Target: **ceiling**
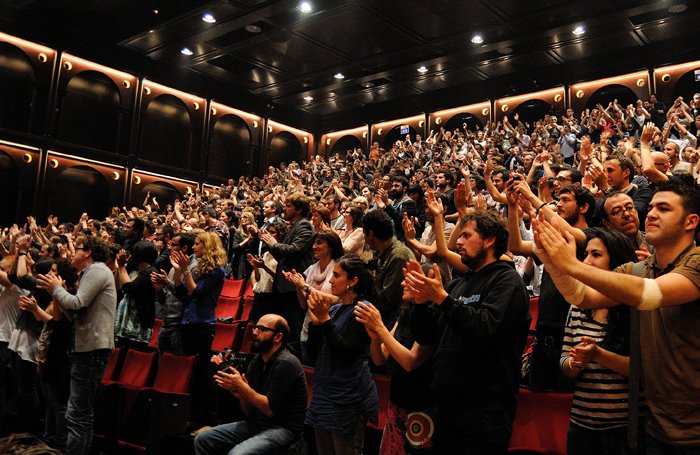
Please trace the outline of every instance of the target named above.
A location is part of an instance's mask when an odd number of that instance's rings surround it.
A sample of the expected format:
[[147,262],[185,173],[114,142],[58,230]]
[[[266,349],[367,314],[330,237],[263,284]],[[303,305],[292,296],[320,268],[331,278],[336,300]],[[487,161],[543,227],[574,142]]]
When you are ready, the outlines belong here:
[[[235,0],[221,1],[181,0],[96,0],[90,1],[0,0],[0,30],[209,98],[319,133],[518,93],[524,93],[567,83],[615,75],[642,68],[697,59],[700,46],[696,31],[700,20],[700,2],[693,0],[605,0],[532,1],[512,0],[310,0],[312,12],[302,13],[299,0]],[[215,24],[201,20],[205,12],[214,15]],[[483,36],[482,44],[471,43],[474,33]],[[580,24],[586,32],[577,36],[571,32]],[[183,46],[193,50],[191,57],[181,54]],[[429,69],[423,75],[416,70],[422,65]],[[342,81],[333,77],[339,72],[346,76]]]

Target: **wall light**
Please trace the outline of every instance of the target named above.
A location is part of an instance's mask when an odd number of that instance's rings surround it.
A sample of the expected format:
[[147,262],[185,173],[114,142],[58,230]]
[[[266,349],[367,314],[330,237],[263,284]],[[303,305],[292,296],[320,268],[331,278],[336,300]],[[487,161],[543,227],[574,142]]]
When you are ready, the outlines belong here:
[[366,139],[367,137],[367,133],[366,131],[362,133],[362,137]]
[[488,115],[490,111],[489,108],[485,108],[481,110],[482,114],[483,115],[485,116]]
[[215,116],[217,113],[217,112],[216,108],[212,107],[211,110],[211,114]]
[[71,62],[67,61],[65,61],[63,67],[68,71],[72,70],[73,65],[72,64]]
[[561,94],[558,94],[554,96],[554,101],[558,103],[559,102],[563,99],[562,98]]
[[273,128],[272,126],[268,126],[268,131],[270,134],[271,132],[272,134]]
[[132,86],[131,85],[130,81],[126,80],[123,81],[123,86],[127,89],[128,89]]
[[149,87],[144,87],[144,92],[146,95],[150,95],[151,93],[151,88]]
[[420,120],[418,125],[422,128],[424,126],[425,122],[424,120]]
[[39,53],[38,56],[38,60],[43,63],[47,62],[48,58],[46,54],[44,53]]
[[200,107],[199,103],[195,102],[193,104],[195,110],[199,110]]
[[662,83],[663,82],[668,82],[672,79],[671,78],[670,74],[666,73],[661,76]]
[[53,159],[49,160],[49,166],[55,169],[56,168],[58,167],[59,163],[57,159]]
[[116,171],[113,171],[112,174],[112,178],[115,180],[119,180],[120,176],[120,173]]
[[578,99],[583,98],[584,94],[585,94],[583,90],[578,90],[575,95]]
[[382,127],[381,129],[380,127],[377,131],[377,135],[381,135],[383,131]]
[[32,162],[33,158],[31,154],[27,153],[26,152],[23,156],[23,161],[28,164]]
[[637,78],[636,85],[641,88],[645,86],[646,82],[643,78],[639,78],[638,80]]
[[326,141],[326,145],[330,145],[332,141],[332,139],[331,138],[327,138]]
[[303,140],[305,144],[308,144],[309,140],[307,136],[304,136]]
[[258,125],[258,121],[253,121],[253,126],[254,128],[258,128],[259,124]]
[[509,106],[506,104],[502,105],[501,108],[502,112],[507,112],[509,110]]
[[136,185],[140,185],[141,183],[141,177],[139,176],[134,176],[133,181]]

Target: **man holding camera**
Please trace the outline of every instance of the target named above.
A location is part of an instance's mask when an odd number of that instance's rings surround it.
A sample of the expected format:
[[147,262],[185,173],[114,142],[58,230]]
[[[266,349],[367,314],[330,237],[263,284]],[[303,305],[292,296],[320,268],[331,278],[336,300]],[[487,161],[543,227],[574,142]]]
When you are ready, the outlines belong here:
[[220,425],[202,432],[195,439],[195,451],[197,455],[231,454],[239,455],[248,454],[260,455],[278,453],[299,438],[302,433],[307,401],[307,387],[303,368],[299,360],[284,347],[290,332],[286,320],[278,315],[268,314],[261,317],[253,330],[252,350],[257,354],[250,363],[246,374],[242,374],[232,367],[227,370],[219,371],[214,378],[218,385],[227,390],[239,399],[241,408],[248,418],[241,421]]

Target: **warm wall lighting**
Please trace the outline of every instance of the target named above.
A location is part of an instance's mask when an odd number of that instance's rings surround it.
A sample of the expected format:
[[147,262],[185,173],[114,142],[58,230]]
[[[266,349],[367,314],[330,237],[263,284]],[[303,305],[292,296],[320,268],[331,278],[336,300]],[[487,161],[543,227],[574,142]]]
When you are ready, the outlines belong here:
[[136,185],[140,185],[141,183],[141,177],[139,176],[134,176],[133,181]]
[[192,192],[192,188],[189,186],[187,186],[186,189],[187,194],[191,194]]
[[144,92],[146,95],[150,95],[151,93],[151,88],[149,87],[144,87]]
[[273,128],[272,126],[268,126],[268,131],[270,134],[271,132],[272,134]]
[[308,144],[309,140],[307,136],[306,135],[303,139],[304,143],[307,144]]
[[119,180],[120,176],[120,173],[116,171],[113,171],[112,174],[112,178],[115,180]]
[[330,145],[332,141],[332,139],[331,138],[327,138],[326,141],[326,145]]
[[483,108],[481,112],[483,113],[481,114],[485,116],[489,114],[489,108]]
[[49,166],[55,169],[56,168],[58,167],[59,163],[57,159],[53,159],[49,160]]
[[440,117],[438,117],[435,119],[435,123],[439,125],[440,123],[441,125],[442,119],[441,117]]
[[258,125],[258,121],[253,121],[253,126],[254,128],[258,128],[259,124]]
[[501,108],[502,112],[506,112],[510,109],[509,108],[508,104],[505,104],[501,106]]
[[668,82],[672,79],[671,78],[670,74],[666,73],[664,74],[663,74],[661,78],[662,82]]
[[130,89],[131,85],[130,81],[126,80],[123,81],[123,86],[128,89],[129,87]]
[[362,137],[366,139],[367,137],[367,133],[366,131],[362,133]]
[[558,103],[559,102],[563,99],[562,98],[561,94],[556,94],[554,97],[554,101]]
[[38,54],[38,60],[43,63],[47,62],[48,58],[46,54],[42,52]]
[[194,103],[193,104],[195,110],[199,110],[200,106],[199,103],[196,102]]
[[33,159],[31,154],[27,153],[26,152],[23,156],[23,161],[28,164],[32,162]]
[[71,70],[73,66],[71,62],[67,61],[63,63],[65,64],[63,65],[66,70],[69,71]]
[[578,99],[583,98],[584,94],[585,94],[583,90],[578,90],[575,95]]
[[377,135],[381,135],[383,131],[382,127],[381,129],[380,127],[377,131]]
[[644,79],[643,78],[639,78],[638,80],[637,78],[636,84],[639,88],[644,87],[645,83],[646,83]]
[[418,125],[422,128],[424,126],[425,122],[424,120],[420,120]]
[[213,108],[212,106],[211,110],[211,114],[215,116],[217,113],[217,112],[216,108]]

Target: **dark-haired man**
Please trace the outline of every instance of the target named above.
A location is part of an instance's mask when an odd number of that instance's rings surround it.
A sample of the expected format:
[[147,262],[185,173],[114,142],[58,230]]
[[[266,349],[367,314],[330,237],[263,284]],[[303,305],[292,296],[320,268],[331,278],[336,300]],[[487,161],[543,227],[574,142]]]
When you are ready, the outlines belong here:
[[[409,183],[405,177],[398,176],[393,178],[391,182],[391,188],[388,192],[383,190],[378,191],[378,198],[376,198],[377,206],[386,212],[393,222],[393,226],[398,240],[403,241],[405,237],[402,226],[403,213],[406,213],[408,217],[418,218],[416,203],[407,194]],[[418,236],[422,233],[422,226],[416,226]]]
[[284,318],[273,314],[268,314],[261,317],[254,327],[252,349],[257,354],[251,362],[246,373],[242,374],[232,367],[228,370],[218,372],[215,377],[216,383],[239,399],[242,410],[247,416],[246,420],[217,426],[202,432],[195,438],[195,454],[200,455],[248,454],[252,455],[280,453],[301,435],[306,411],[307,395],[307,387],[303,368],[298,359],[285,349],[285,343],[289,335],[289,328]]
[[77,238],[72,264],[77,270],[82,271],[77,293],[73,296],[63,287],[61,278],[52,274],[37,276],[41,287],[51,294],[56,302],[66,311],[74,315],[74,336],[73,349],[70,355],[71,366],[70,377],[70,393],[66,415],[68,437],[66,448],[66,454],[89,454],[93,428],[94,401],[97,389],[105,369],[110,353],[114,348],[114,326],[117,297],[115,282],[113,273],[105,264],[108,254],[108,248],[101,238],[94,236]]
[[506,453],[510,437],[520,379],[520,359],[530,321],[527,292],[524,284],[512,264],[499,259],[507,251],[508,233],[504,219],[492,211],[472,213],[463,218],[457,248],[463,263],[469,267],[468,276],[452,280],[444,288],[436,265],[429,276],[425,276],[416,261],[409,262],[405,278],[407,287],[413,296],[416,304],[412,322],[412,331],[418,344],[436,346],[433,362],[433,380],[431,387],[437,408],[436,425],[440,452],[446,454],[466,453],[485,454]]
[[[634,176],[634,165],[630,159],[622,155],[614,154],[607,159],[603,164],[604,168],[604,176],[597,178],[595,182],[599,189],[608,194],[614,191],[619,191],[627,194],[633,199],[641,224],[644,225],[648,205],[653,195],[652,189],[647,186],[638,186],[632,183]],[[601,198],[596,207],[596,219],[600,219],[603,203]]]

